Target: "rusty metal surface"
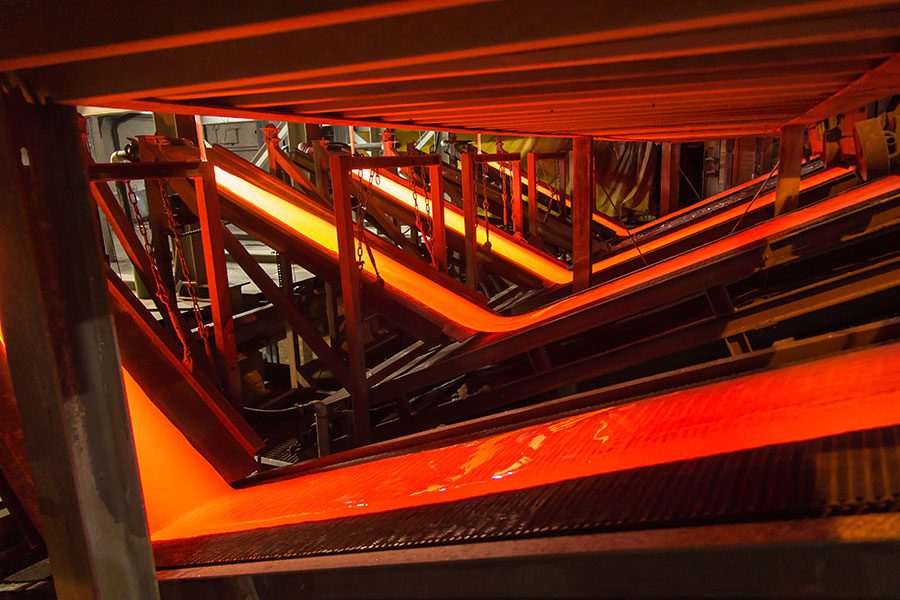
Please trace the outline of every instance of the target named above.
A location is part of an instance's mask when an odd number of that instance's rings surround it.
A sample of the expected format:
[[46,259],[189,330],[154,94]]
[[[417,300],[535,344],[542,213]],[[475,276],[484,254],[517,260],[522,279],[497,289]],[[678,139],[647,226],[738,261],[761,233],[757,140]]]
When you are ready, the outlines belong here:
[[448,503],[404,509],[370,515],[190,539],[154,543],[157,565],[162,568],[285,558],[582,533],[806,517],[817,517],[897,510],[900,506],[900,427],[891,427],[635,469]]

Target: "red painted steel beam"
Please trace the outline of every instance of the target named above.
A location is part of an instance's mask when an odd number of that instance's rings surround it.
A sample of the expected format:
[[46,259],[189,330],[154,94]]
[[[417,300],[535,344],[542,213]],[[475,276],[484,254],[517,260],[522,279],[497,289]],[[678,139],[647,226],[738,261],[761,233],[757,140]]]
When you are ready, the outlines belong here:
[[362,313],[360,287],[360,272],[357,267],[356,244],[362,245],[365,241],[361,239],[356,241],[350,194],[350,170],[353,156],[348,155],[331,155],[330,162],[341,287],[349,365],[349,392],[351,396],[354,428],[354,441],[358,444],[365,444],[371,438],[371,429],[364,341],[362,327]]
[[573,291],[578,292],[583,291],[591,286],[591,228],[593,207],[594,187],[592,169],[592,141],[590,137],[575,137],[573,141],[573,180],[572,191],[573,255]]
[[217,191],[215,173],[212,163],[204,162],[201,169],[202,176],[194,178],[203,252],[208,277],[209,293],[213,322],[216,354],[214,358],[224,387],[231,401],[238,407],[243,407],[243,394],[239,369],[233,317],[225,256],[222,222]]
[[537,171],[537,158],[536,154],[532,152],[527,154],[527,170],[529,197],[528,208],[528,236],[532,244],[537,244],[540,242],[538,221],[538,201],[537,186],[538,182]]
[[438,164],[429,166],[430,193],[431,197],[432,237],[432,248],[434,264],[439,271],[446,272],[447,268],[447,240],[445,220],[442,165],[439,161]]
[[799,208],[800,179],[803,154],[805,125],[787,125],[781,129],[781,141],[779,153],[779,175],[776,187],[775,214],[777,216]]
[[460,155],[461,165],[465,241],[466,285],[474,290],[478,288],[478,270],[476,262],[477,252],[477,237],[476,233],[477,219],[475,168],[475,154],[471,152],[465,152]]
[[667,142],[662,144],[661,153],[660,184],[660,198],[659,217],[665,216],[679,209],[680,169],[680,144]]
[[513,201],[512,216],[513,226],[515,234],[519,236],[524,236],[523,192],[522,185],[521,160],[512,161],[512,197]]
[[324,366],[329,369],[340,384],[348,389],[351,385],[349,370],[330,346],[324,341],[315,328],[306,318],[299,309],[284,293],[234,235],[223,226],[224,244],[227,251],[282,315],[296,334],[300,336],[321,361]]
[[93,163],[88,165],[89,179],[94,182],[113,181],[168,179],[180,177],[200,177],[202,173],[202,164],[198,161],[177,161],[173,162],[148,162],[126,163]]

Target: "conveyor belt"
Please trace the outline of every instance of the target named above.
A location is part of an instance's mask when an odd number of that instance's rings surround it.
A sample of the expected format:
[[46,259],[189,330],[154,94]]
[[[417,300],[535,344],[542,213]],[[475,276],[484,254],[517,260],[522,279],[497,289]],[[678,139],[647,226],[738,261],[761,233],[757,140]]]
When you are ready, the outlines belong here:
[[[592,221],[601,227],[611,232],[617,237],[624,237],[628,236],[629,230],[617,221],[601,213],[592,210]],[[511,169],[503,164],[496,162],[488,162],[487,165],[496,171],[512,178],[512,173]],[[540,180],[535,183],[539,194],[543,194],[549,198],[555,194],[554,190]],[[571,209],[571,194],[565,194],[565,204],[568,209]],[[523,187],[527,188],[528,184],[528,176],[522,175],[521,180]]]
[[[565,264],[533,248],[491,224],[490,229],[491,252],[502,257],[509,262],[552,285],[565,285],[572,282],[572,274]],[[421,194],[418,203],[414,200],[411,188],[387,176],[383,177],[376,181],[371,177],[368,168],[352,172],[355,180],[365,185],[373,179],[373,186],[396,202],[429,218],[431,214],[431,206],[427,211]],[[449,231],[461,236],[465,235],[465,225],[462,210],[448,203],[444,210],[445,225]],[[478,245],[482,247],[488,242],[488,236],[483,221],[479,221],[476,233]]]
[[[900,349],[897,343],[692,388],[609,408],[572,415],[483,438],[237,490],[198,476],[198,457],[181,453],[177,470],[159,456],[159,440],[171,441],[146,423],[142,397],[128,386],[143,481],[165,481],[166,490],[187,485],[195,492],[210,484],[209,501],[153,533],[158,566],[164,567],[516,537],[589,531],[897,509],[900,490],[900,383],[895,376]],[[151,519],[171,494],[144,490]]]
[[372,515],[334,519],[275,528],[154,543],[157,568],[170,568],[291,558],[342,553],[599,532],[853,514],[900,510],[900,427],[890,427],[642,468],[442,504],[402,509]]
[[[765,174],[685,207],[628,230],[631,237],[641,241],[650,237],[662,234],[709,214],[753,198],[758,193],[767,192],[775,188],[777,184],[777,176]],[[824,170],[824,165],[821,159],[816,159],[804,162],[801,171],[801,177],[805,178],[818,173]],[[839,167],[827,170],[838,175],[843,172],[849,174],[853,170]]]
[[[737,218],[744,212],[745,208],[739,201],[749,199],[733,193],[762,182],[761,178],[703,201],[697,209],[705,214],[714,212],[718,213],[700,222],[695,222],[680,228],[684,213],[678,212],[677,218],[666,219],[655,226],[654,238],[635,248],[631,247],[594,263],[592,269],[595,274],[662,247]],[[561,263],[501,230],[491,225],[491,252],[501,255],[508,261],[551,284],[566,285],[572,283],[572,272]],[[383,177],[373,185],[396,202],[418,212],[425,217],[430,217],[430,205],[427,211],[424,201],[415,202],[412,190],[407,186],[389,177]],[[801,184],[801,190],[806,190],[851,174],[853,169],[839,167],[805,178]],[[449,230],[459,235],[464,235],[464,223],[462,213],[457,207],[447,204],[445,208],[445,224]],[[767,193],[756,199],[754,206],[757,211],[774,203],[774,193]],[[476,233],[479,246],[485,246],[489,236],[480,222]],[[367,183],[373,179],[367,169],[354,171],[355,180]],[[723,202],[728,206],[728,210],[722,210]],[[694,211],[692,206],[685,213]]]
[[[513,316],[498,315],[423,276],[413,267],[375,250],[376,261],[385,283],[384,288],[401,302],[421,305],[432,313],[439,313],[447,330],[457,337],[466,337],[461,332],[510,332],[533,326],[590,305],[621,291],[645,284],[660,276],[732,251],[745,245],[757,243],[770,237],[876,197],[896,191],[900,184],[900,177],[890,176],[797,211],[750,228],[737,234],[564,299],[529,313]],[[334,226],[327,220],[217,166],[217,183],[228,198],[251,207],[255,213],[275,226],[286,228],[291,235],[303,238],[337,259],[337,244]],[[595,273],[627,259],[635,250],[620,253],[594,265]],[[670,243],[691,234],[691,226],[673,232],[673,240],[668,236],[651,240],[651,244]],[[725,221],[733,217],[732,211],[742,211],[744,207],[734,207],[695,225]],[[802,183],[805,188],[835,176],[833,170],[809,178]],[[774,193],[756,199],[760,205],[774,203]],[[364,270],[374,281],[374,271],[367,260]]]

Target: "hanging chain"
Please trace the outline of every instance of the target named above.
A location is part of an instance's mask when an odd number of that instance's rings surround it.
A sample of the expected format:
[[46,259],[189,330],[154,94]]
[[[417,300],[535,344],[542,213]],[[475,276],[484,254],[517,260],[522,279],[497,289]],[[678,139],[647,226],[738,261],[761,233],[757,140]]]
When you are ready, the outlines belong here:
[[[487,192],[487,169],[483,163],[476,163],[476,176],[480,167],[480,178],[481,186],[482,206],[484,217],[484,225],[486,241],[483,247],[487,250],[491,249],[489,220],[490,208]],[[476,240],[477,238],[477,218],[476,220]]]
[[381,276],[376,263],[373,251],[369,242],[365,225],[365,220],[367,212],[367,206],[371,195],[371,191],[375,185],[380,184],[381,180],[380,175],[376,169],[369,169],[369,176],[368,185],[360,184],[361,191],[359,201],[357,219],[357,233],[358,243],[356,251],[356,261],[357,269],[362,273],[365,263],[363,246],[365,246],[365,251],[368,255],[378,282],[383,284],[383,279]]
[[[426,182],[423,174],[419,173],[417,166],[413,166],[410,181],[412,188],[415,216],[415,223],[416,227],[420,233],[424,244],[431,260],[432,265],[437,269],[437,264],[435,259],[433,245],[433,217],[431,214],[431,206],[429,198],[430,187],[426,187]],[[416,183],[417,178],[422,182],[423,190],[424,210],[428,224],[427,231],[418,204],[418,193]]]
[[165,182],[158,181],[163,202],[164,211],[167,218],[168,226],[172,233],[176,252],[182,271],[182,276],[190,297],[193,313],[197,324],[198,332],[205,346],[209,351],[209,332],[203,320],[196,290],[192,280],[190,271],[183,248],[181,237],[174,216],[171,198],[166,191]]
[[128,199],[143,242],[145,251],[148,255],[150,267],[156,289],[156,295],[167,311],[170,320],[182,346],[183,355],[182,360],[188,369],[192,369],[192,357],[187,333],[184,329],[177,311],[173,306],[172,301],[164,284],[161,276],[147,229],[141,214],[136,194],[133,189],[130,181],[125,181]]
[[555,204],[555,206],[560,213],[560,217],[564,217],[562,208],[561,191],[561,173],[557,169],[556,185],[552,187],[550,198],[547,205],[547,209],[545,213],[543,221],[546,222]]

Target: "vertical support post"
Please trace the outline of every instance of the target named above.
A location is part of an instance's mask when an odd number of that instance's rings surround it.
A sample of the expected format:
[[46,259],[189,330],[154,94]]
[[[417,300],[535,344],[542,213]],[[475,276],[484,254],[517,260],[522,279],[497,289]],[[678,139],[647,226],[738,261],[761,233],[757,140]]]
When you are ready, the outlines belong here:
[[512,164],[512,199],[513,203],[512,210],[512,217],[514,233],[520,236],[524,235],[524,221],[522,191],[522,182],[521,161],[514,161]]
[[[310,387],[307,382],[303,379],[298,369],[300,362],[300,351],[298,337],[296,333],[287,321],[285,324],[285,331],[286,335],[289,372],[291,388],[296,389],[300,387],[302,382],[303,387]],[[293,271],[291,259],[282,253],[277,256],[280,279],[281,289],[289,301],[293,302]]]
[[[566,200],[568,181],[567,163],[566,158],[562,158],[557,159],[557,168],[559,176],[559,204],[560,216],[564,219],[566,218],[567,204]],[[591,182],[592,188],[591,195],[593,198],[593,179]],[[590,168],[592,173],[592,163]],[[593,212],[593,206],[590,211]]]
[[799,207],[800,181],[805,127],[801,125],[787,125],[782,128],[779,155],[778,179],[776,188],[775,217],[793,210]]
[[215,360],[224,388],[233,404],[239,408],[243,405],[242,390],[238,362],[236,342],[225,255],[221,216],[213,164],[203,161],[202,168],[202,177],[194,178],[204,257],[207,273],[215,340],[216,354]]
[[277,145],[279,142],[277,126],[270,123],[262,128],[267,155],[269,172],[274,176],[279,177],[281,170],[275,155],[278,151]]
[[329,428],[328,407],[325,402],[319,400],[311,402],[314,412],[316,437],[318,456],[322,457],[330,454],[330,439]]
[[527,155],[528,200],[528,236],[533,244],[539,243],[538,212],[538,204],[539,194],[537,188],[537,163],[535,154],[532,152]]
[[447,253],[446,230],[444,215],[444,197],[442,167],[438,164],[429,167],[432,220],[432,245],[435,264],[442,273],[447,270]]
[[660,196],[660,202],[659,217],[665,216],[679,208],[680,170],[680,143],[663,142],[661,146]]
[[329,193],[327,180],[326,179],[325,167],[327,160],[326,152],[322,144],[321,140],[317,139],[313,143],[314,171],[315,182],[317,188],[322,195],[327,198]]
[[475,170],[475,161],[472,153],[466,152],[461,155],[462,187],[465,236],[466,284],[472,289],[477,289],[478,285],[477,258],[477,212]]
[[341,286],[350,373],[350,387],[349,392],[352,404],[355,442],[359,444],[366,444],[371,436],[371,429],[362,321],[360,282],[360,273],[356,265],[355,238],[350,193],[349,166],[350,155],[331,155],[330,165],[337,232],[339,255]]
[[10,371],[19,411],[58,597],[64,599],[159,598],[114,330],[109,308],[94,208],[90,195],[75,108],[52,105],[26,105],[21,97],[0,94],[0,241],[0,306]]
[[573,184],[572,202],[573,246],[573,290],[577,292],[582,291],[590,287],[591,279],[591,225],[592,221],[593,185],[591,165],[592,141],[589,136],[580,136],[573,139]]

